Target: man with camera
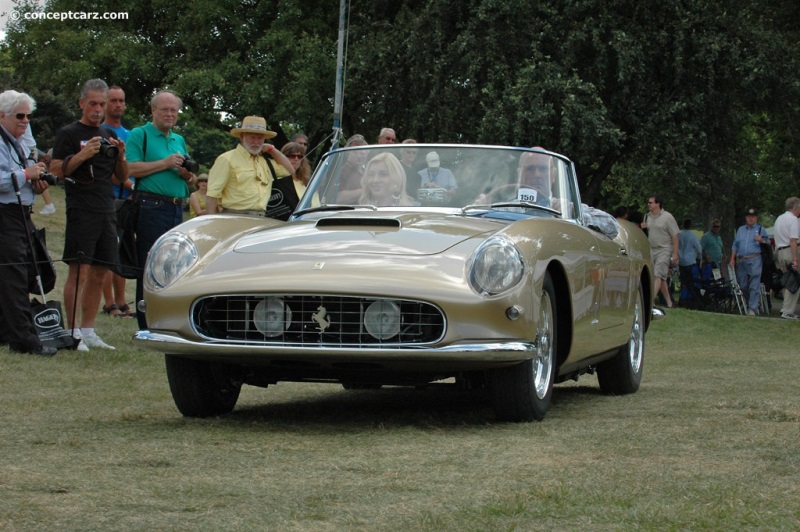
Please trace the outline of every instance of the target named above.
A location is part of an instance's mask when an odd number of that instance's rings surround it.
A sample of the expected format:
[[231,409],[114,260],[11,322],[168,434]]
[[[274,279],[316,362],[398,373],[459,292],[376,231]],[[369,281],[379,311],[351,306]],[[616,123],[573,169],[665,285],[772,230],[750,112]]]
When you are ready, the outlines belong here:
[[[189,186],[195,182],[198,164],[189,158],[184,138],[173,131],[182,107],[182,100],[173,91],[163,90],[156,93],[151,102],[152,121],[130,131],[127,146],[131,176],[136,178],[134,199],[138,212],[136,237],[138,264],[143,269],[150,248],[160,236],[183,221],[183,205],[189,195]],[[136,286],[136,304],[143,299],[143,270],[139,270]],[[138,325],[142,330],[147,327],[146,318],[142,312],[137,312]]]
[[34,325],[28,294],[31,275],[28,266],[33,260],[30,235],[34,228],[30,216],[35,194],[47,189],[45,166],[28,158],[20,141],[29,126],[31,115],[35,108],[35,101],[29,95],[12,90],[6,90],[0,96],[0,186],[0,233],[3,237],[0,250],[0,344],[9,346],[12,351],[43,356],[54,356],[57,348],[42,345]]
[[[265,140],[275,137],[277,133],[268,130],[265,118],[257,116],[246,116],[243,121],[241,127],[231,129],[231,135],[240,139],[240,143],[233,149],[218,156],[209,173],[206,206],[206,211],[210,213],[217,212],[217,207],[221,208],[222,212],[227,212],[265,216],[268,200],[271,194],[273,180],[291,175],[293,168],[288,158],[271,144],[265,144]],[[279,165],[274,165],[272,161],[262,156],[262,152],[272,156]]]
[[[65,309],[68,323],[74,338],[83,338],[77,349],[87,351],[91,347],[114,349],[96,334],[94,327],[100,304],[104,275],[117,259],[117,237],[112,178],[121,183],[128,179],[125,143],[117,139],[116,134],[102,126],[108,99],[108,86],[102,79],[93,79],[86,82],[82,88],[79,103],[82,114],[78,121],[60,129],[55,137],[51,170],[60,179],[65,180],[67,218],[63,259],[70,267],[64,289]],[[76,324],[80,325],[80,331],[76,330]]]

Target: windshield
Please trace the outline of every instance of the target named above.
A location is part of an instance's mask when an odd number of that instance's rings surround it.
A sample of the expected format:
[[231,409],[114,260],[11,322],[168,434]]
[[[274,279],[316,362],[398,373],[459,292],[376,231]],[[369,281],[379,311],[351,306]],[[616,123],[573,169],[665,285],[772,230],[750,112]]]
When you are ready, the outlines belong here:
[[574,219],[580,215],[580,200],[575,183],[573,166],[568,159],[543,150],[499,147],[416,144],[374,145],[340,149],[326,154],[316,171],[296,212],[312,209],[365,208],[416,210],[423,208],[449,208],[474,212],[510,209],[543,212]]

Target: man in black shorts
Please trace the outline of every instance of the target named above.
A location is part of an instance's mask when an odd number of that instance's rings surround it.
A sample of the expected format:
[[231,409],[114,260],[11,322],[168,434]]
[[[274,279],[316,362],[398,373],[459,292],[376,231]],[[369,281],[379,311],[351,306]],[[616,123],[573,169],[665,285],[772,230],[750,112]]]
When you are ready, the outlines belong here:
[[91,347],[115,349],[103,341],[95,332],[95,322],[101,300],[103,281],[107,271],[117,260],[116,216],[112,183],[122,184],[129,178],[124,145],[114,132],[102,126],[108,99],[108,86],[102,79],[91,79],[83,86],[79,103],[82,113],[81,120],[62,128],[56,134],[51,165],[52,172],[65,182],[67,218],[63,259],[70,267],[64,289],[64,302],[68,326],[72,328],[73,337],[82,338],[77,349],[87,351]]

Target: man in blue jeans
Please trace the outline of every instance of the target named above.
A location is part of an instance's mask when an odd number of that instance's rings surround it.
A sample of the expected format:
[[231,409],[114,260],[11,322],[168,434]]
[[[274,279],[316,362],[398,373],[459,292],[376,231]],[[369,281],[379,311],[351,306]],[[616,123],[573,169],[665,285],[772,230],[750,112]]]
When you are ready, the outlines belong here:
[[758,224],[758,212],[750,207],[745,214],[746,224],[738,228],[733,244],[730,264],[735,267],[736,278],[747,301],[748,309],[747,314],[753,316],[758,315],[760,304],[760,293],[762,266],[761,249],[761,243],[769,243],[769,238],[765,229]]
[[[196,180],[195,174],[184,168],[183,164],[188,152],[184,139],[172,130],[175,125],[183,102],[173,91],[164,90],[158,92],[151,100],[152,121],[131,131],[128,138],[127,153],[130,174],[136,178],[135,200],[138,208],[137,241],[137,254],[140,267],[144,267],[147,254],[159,237],[183,221],[183,204],[189,196],[189,188]],[[136,279],[136,304],[143,299],[143,269]],[[141,330],[147,328],[146,316],[141,312],[137,312],[138,325]]]

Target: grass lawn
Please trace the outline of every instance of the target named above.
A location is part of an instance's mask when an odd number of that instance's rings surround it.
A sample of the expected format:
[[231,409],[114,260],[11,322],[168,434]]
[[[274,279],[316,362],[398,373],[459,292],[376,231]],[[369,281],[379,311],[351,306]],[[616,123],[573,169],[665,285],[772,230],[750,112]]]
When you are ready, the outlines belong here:
[[[182,418],[172,404],[161,355],[137,349],[130,340],[136,321],[100,315],[96,329],[117,351],[63,352],[50,359],[0,352],[0,530],[437,530],[800,529],[800,325],[795,322],[677,310],[653,326],[647,338],[644,381],[638,393],[620,398],[600,395],[595,376],[556,386],[551,411],[543,423],[497,424],[486,396],[444,388],[347,391],[335,385],[282,383],[264,390],[246,386],[232,415],[204,420]],[[47,235],[54,257],[60,257],[59,222],[63,233],[63,199],[58,214],[35,220],[53,230]],[[58,298],[65,276],[63,272],[52,298]]]

